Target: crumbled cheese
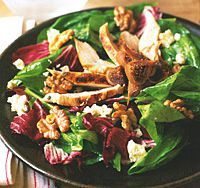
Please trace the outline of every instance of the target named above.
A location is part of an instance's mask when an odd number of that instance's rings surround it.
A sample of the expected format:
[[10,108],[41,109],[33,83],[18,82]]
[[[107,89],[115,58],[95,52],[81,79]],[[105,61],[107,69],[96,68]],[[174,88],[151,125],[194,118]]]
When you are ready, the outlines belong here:
[[7,88],[11,90],[16,87],[22,82],[18,80],[10,80],[7,84]]
[[46,77],[50,76],[49,75],[49,72],[45,72],[42,74]]
[[179,41],[181,37],[182,36],[178,33],[175,33],[174,36],[175,41]]
[[138,137],[138,138],[142,136],[143,134],[141,130],[139,129],[141,128],[138,128],[134,130],[136,133],[136,137]]
[[13,61],[13,66],[14,64],[16,68],[20,70],[22,70],[25,66],[24,62],[22,61],[24,60],[18,59],[14,62]]
[[175,60],[174,64],[185,64],[185,60],[186,62],[184,55],[182,53],[178,53],[176,56],[176,62]]
[[139,160],[145,156],[147,152],[146,153],[145,146],[135,143],[133,140],[130,140],[128,143],[127,148],[129,156],[129,158],[131,162],[135,162]]
[[67,65],[62,67],[59,69],[63,72],[69,72],[69,66],[68,67]]
[[166,30],[164,33],[160,33],[159,36],[160,41],[163,46],[168,48],[170,45],[170,44],[174,42],[174,36],[170,29]]
[[160,33],[159,35],[159,38],[161,42],[162,46],[167,47],[165,48],[169,48],[169,47],[174,41],[174,36],[170,29],[166,30],[164,33]]
[[47,39],[50,44],[58,34],[60,34],[59,30],[57,30],[52,28],[48,30],[47,33]]
[[84,108],[83,112],[86,113],[90,113],[95,116],[99,116],[104,117],[109,116],[112,112],[112,108],[108,108],[107,105],[97,106],[99,105],[93,104],[91,107],[87,106]]
[[57,63],[56,68],[58,68],[62,65],[60,64],[58,64]]
[[28,112],[29,106],[28,108],[28,103],[26,95],[20,95],[16,94],[11,97],[8,97],[7,102],[10,103],[11,103],[11,111],[16,111],[19,116],[27,112]]

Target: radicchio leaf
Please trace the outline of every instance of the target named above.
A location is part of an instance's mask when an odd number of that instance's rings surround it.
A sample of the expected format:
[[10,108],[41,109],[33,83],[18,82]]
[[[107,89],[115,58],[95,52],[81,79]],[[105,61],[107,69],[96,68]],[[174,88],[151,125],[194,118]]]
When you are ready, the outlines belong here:
[[145,14],[148,12],[152,14],[156,21],[157,20],[162,18],[162,14],[159,10],[159,8],[154,6],[155,7],[149,6],[145,6],[145,7],[142,13],[139,17],[138,22],[138,32],[137,30],[136,34],[139,38],[143,33],[147,24],[147,19],[148,21],[147,16],[149,14]]
[[128,155],[127,146],[128,142],[130,139],[130,134],[126,131],[122,129],[115,127],[113,127],[109,132],[109,133],[106,140],[105,139],[105,143],[103,151],[103,158],[106,165],[108,165],[108,162],[112,160],[114,157],[116,153],[116,151],[120,152],[121,155],[123,160],[128,160]]
[[32,45],[26,46],[20,48],[12,54],[12,58],[13,62],[19,59],[23,60],[26,66],[27,65],[31,63],[36,60],[43,58],[49,55],[49,45],[48,41],[44,41],[44,42]]
[[81,155],[81,152],[72,152],[69,154],[65,153],[63,149],[59,148],[58,148],[51,143],[44,145],[44,152],[46,160],[50,162],[49,163],[53,165],[58,164],[68,164],[72,162],[79,156]]
[[51,65],[51,67],[55,67],[59,66],[59,68],[64,66],[67,65],[69,66],[70,71],[75,71],[82,72],[83,70],[83,68],[80,63],[78,57],[77,52],[74,46],[73,45],[69,45],[64,48],[62,52]]
[[27,113],[23,114],[20,116],[15,116],[13,120],[10,125],[10,128],[14,133],[21,134],[25,135],[34,140],[38,140],[42,138],[43,137],[41,133],[39,133],[39,132],[36,125],[37,125],[37,123],[41,118],[45,118],[47,113],[46,112],[42,106],[40,101],[36,100],[34,103],[33,108]]
[[95,117],[90,113],[89,113],[83,116],[83,123],[86,129],[89,130],[97,132],[97,134],[102,135],[100,136],[106,137],[107,135],[108,129],[113,127],[113,125],[110,118],[99,117]]

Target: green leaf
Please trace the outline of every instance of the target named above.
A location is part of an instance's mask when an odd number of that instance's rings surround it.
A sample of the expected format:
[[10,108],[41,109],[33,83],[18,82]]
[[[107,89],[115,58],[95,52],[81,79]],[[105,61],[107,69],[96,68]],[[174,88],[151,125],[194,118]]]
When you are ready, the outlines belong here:
[[200,50],[200,37],[193,34],[191,34],[191,37],[193,41],[198,49],[199,52]]
[[133,11],[134,13],[134,15],[137,19],[138,17],[142,12],[145,6],[155,6],[158,4],[155,2],[149,2],[151,3],[142,2],[144,3],[134,4],[130,6],[127,6],[127,9],[129,9]]
[[[146,156],[142,159],[133,164],[128,171],[128,175],[134,174],[138,174],[143,173],[147,171],[155,169],[165,164],[174,158],[180,152],[187,142],[187,133],[186,129],[181,126],[171,126],[166,128],[160,136],[160,138],[157,144],[153,149],[149,150]],[[162,125],[157,125],[160,126],[164,126]]]
[[190,94],[190,92],[200,92],[200,69],[190,66],[183,66],[179,72],[169,77],[163,81],[153,86],[146,88],[142,90],[140,95],[137,97],[138,101],[139,101],[143,100],[143,102],[148,95],[149,98],[149,96],[153,98],[161,101],[165,101],[167,99],[171,97],[174,91],[187,91],[189,96]]
[[186,27],[181,24],[176,22],[176,18],[169,18],[165,19],[160,19],[159,18],[158,23],[161,29],[161,32],[163,32],[169,29],[171,30],[173,34],[177,33],[182,34],[190,34],[190,32]]
[[160,134],[162,131],[162,127],[158,127],[157,128],[156,123],[168,123],[177,121],[185,118],[180,112],[176,110],[169,107],[165,106],[160,102],[156,100],[149,104],[143,105],[139,105],[138,107],[142,115],[142,116],[139,123],[144,126],[152,138],[153,139],[157,142],[159,140]]
[[37,37],[37,43],[40,43],[44,41],[45,40],[47,40],[47,32],[49,28],[44,28],[39,34]]
[[59,49],[56,53],[49,55],[49,56],[31,63],[23,68],[22,70],[17,73],[13,79],[22,81],[23,85],[37,92],[41,90],[44,86],[44,81],[46,78],[43,74],[50,65],[52,61],[54,61],[62,51],[62,49]]
[[191,34],[189,30],[184,26],[181,24],[176,22],[176,19],[159,19],[158,22],[161,28],[162,33],[168,29],[170,29],[174,35],[176,33],[182,34],[180,40],[175,42],[168,48],[162,48],[161,51],[163,59],[169,63],[172,67],[174,61],[175,61],[176,54],[180,53],[183,54],[186,59],[186,64],[200,68],[200,56],[198,48],[200,45],[200,41],[199,37],[192,35]]
[[121,154],[120,153],[116,153],[116,154],[112,162],[113,166],[113,168],[117,170],[119,173],[121,170]]

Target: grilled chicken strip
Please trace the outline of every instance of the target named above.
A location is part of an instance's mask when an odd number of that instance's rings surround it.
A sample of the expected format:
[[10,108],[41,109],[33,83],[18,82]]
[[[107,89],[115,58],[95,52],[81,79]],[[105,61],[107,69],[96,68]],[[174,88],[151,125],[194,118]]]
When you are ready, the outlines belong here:
[[58,75],[66,80],[70,82],[74,85],[79,86],[83,86],[95,88],[104,88],[111,87],[111,83],[110,85],[107,80],[105,75],[103,74],[94,73],[86,72],[72,72],[70,71],[66,72],[62,72],[53,70],[49,70],[53,76],[54,75],[56,74]]
[[122,94],[124,90],[124,86],[117,85],[115,86],[98,90],[94,91],[86,91],[79,93],[69,93],[65,94],[53,93],[46,94],[43,99],[47,102],[54,103],[65,106],[77,106],[90,105],[94,104],[99,101],[101,101],[114,96],[118,94]]

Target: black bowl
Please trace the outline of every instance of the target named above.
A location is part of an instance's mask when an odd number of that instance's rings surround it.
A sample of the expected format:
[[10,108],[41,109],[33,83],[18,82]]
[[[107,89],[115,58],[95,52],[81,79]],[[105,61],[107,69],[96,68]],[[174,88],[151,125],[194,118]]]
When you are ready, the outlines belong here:
[[[11,53],[23,46],[36,43],[37,36],[42,29],[51,25],[58,18],[54,18],[43,23],[21,36],[8,47],[3,53],[0,58],[0,89],[1,97],[0,106],[1,104],[0,113],[0,136],[3,141],[12,152],[24,162],[37,171],[56,180],[79,187],[152,187],[173,187],[180,185],[198,178],[200,178],[200,149],[198,148],[199,144],[193,144],[193,147],[186,148],[178,157],[166,165],[156,170],[139,175],[128,176],[125,168],[122,173],[118,173],[109,168],[107,169],[101,164],[85,168],[80,171],[61,166],[51,166],[45,159],[42,150],[35,144],[25,137],[12,134],[9,128],[9,125],[12,119],[13,115],[10,111],[10,107],[6,102],[6,83],[15,75],[16,71],[11,63]],[[200,36],[200,26],[180,18],[177,18],[178,22],[182,23],[190,29],[196,35]],[[176,17],[166,14],[164,14],[165,17]],[[105,10],[107,8],[101,8],[101,10]]]

